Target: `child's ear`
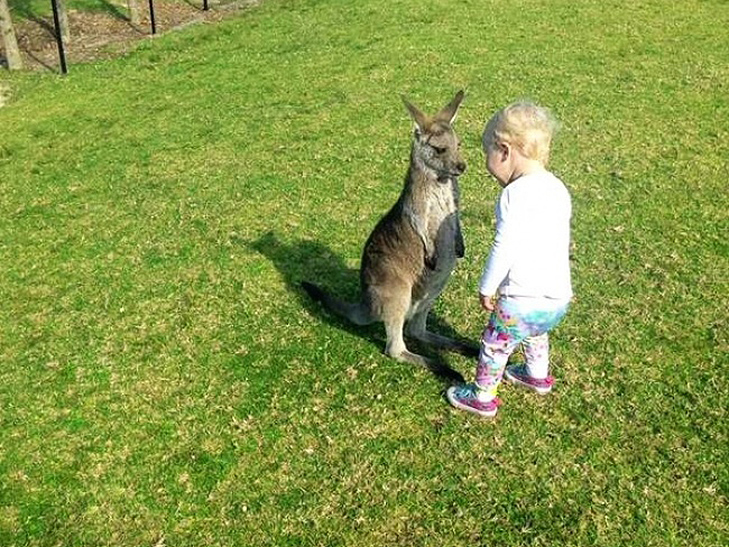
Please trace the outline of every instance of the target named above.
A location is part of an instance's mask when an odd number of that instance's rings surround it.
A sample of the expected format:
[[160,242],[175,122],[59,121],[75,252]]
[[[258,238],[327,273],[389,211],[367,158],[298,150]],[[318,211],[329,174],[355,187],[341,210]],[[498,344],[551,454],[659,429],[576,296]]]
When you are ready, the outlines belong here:
[[507,143],[499,143],[499,145],[500,155],[503,161],[507,160],[510,156],[512,151],[511,146]]

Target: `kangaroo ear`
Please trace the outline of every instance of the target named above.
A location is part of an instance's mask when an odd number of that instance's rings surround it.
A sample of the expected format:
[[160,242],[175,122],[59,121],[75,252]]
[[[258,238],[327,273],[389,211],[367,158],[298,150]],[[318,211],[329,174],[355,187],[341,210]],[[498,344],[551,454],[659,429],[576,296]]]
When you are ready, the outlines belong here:
[[411,103],[403,96],[402,99],[411,116],[415,123],[416,127],[416,131],[420,134],[424,133],[428,124],[428,120],[427,116],[420,111],[416,106]]
[[445,121],[450,124],[454,122],[456,118],[458,109],[464,97],[464,91],[460,89],[456,94],[452,101],[439,112],[436,116],[439,120]]

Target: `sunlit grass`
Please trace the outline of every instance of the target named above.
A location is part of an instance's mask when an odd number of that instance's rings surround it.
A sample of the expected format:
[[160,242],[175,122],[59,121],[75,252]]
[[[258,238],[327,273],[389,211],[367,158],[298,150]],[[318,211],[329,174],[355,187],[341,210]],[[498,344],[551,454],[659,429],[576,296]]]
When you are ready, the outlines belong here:
[[[727,545],[727,310],[728,51],[724,23],[729,8],[722,2],[543,2],[271,0],[219,25],[197,27],[147,42],[117,61],[75,66],[68,78],[47,74],[0,74],[11,100],[0,111],[0,525],[1,545],[507,545],[512,546]],[[314,279],[353,298],[361,247],[376,219],[396,200],[406,168],[411,125],[400,98],[403,93],[428,112],[437,110],[461,87],[468,93],[456,123],[470,168],[461,181],[466,253],[435,311],[437,326],[476,340],[485,321],[473,296],[493,232],[493,203],[499,189],[486,175],[479,149],[480,131],[491,111],[520,96],[551,106],[562,123],[551,165],[573,191],[575,304],[552,340],[557,391],[545,399],[505,386],[497,420],[480,420],[455,411],[442,398],[443,383],[425,371],[385,358],[383,328],[355,329],[327,315],[297,289],[301,279]],[[459,355],[441,357],[469,378],[475,364]]]

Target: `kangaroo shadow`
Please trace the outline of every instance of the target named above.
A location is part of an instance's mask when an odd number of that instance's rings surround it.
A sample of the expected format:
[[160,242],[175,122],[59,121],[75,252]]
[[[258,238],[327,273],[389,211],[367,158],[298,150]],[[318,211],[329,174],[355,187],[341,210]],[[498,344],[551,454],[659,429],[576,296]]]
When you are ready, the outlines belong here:
[[[300,286],[301,280],[313,281],[345,300],[354,301],[359,298],[359,270],[347,267],[343,259],[326,246],[316,241],[302,240],[291,244],[283,242],[271,231],[262,235],[254,241],[245,242],[246,246],[268,258],[281,273],[289,290],[297,295],[303,306],[312,316],[318,317],[330,324],[362,338],[381,348],[385,346],[384,328],[381,323],[367,326],[358,326],[324,309],[321,305],[310,298]],[[439,353],[435,364],[428,368],[439,379],[448,384],[461,383],[465,381],[462,375],[448,365]],[[453,329],[431,312],[429,319],[430,326],[436,331],[449,337],[459,339]],[[432,356],[434,349],[415,340],[408,340],[408,345],[412,346],[417,352]],[[473,346],[473,353],[477,353],[477,347]]]

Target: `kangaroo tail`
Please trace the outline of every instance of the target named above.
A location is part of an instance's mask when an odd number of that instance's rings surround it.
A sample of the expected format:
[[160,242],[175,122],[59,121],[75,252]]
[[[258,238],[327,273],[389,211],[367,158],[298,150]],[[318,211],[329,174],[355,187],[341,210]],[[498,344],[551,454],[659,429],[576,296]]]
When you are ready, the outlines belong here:
[[352,303],[344,301],[328,293],[318,286],[302,280],[301,285],[313,300],[320,302],[328,309],[338,315],[347,319],[353,323],[359,325],[367,325],[374,321],[369,310],[368,306],[361,302]]

